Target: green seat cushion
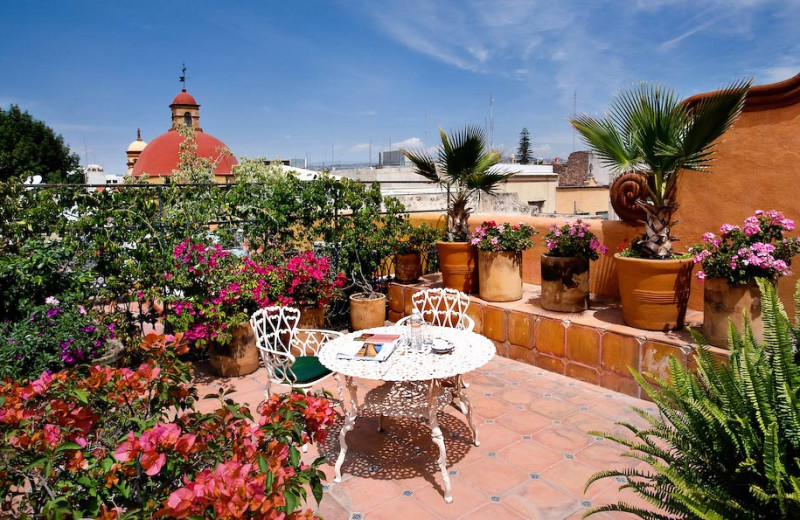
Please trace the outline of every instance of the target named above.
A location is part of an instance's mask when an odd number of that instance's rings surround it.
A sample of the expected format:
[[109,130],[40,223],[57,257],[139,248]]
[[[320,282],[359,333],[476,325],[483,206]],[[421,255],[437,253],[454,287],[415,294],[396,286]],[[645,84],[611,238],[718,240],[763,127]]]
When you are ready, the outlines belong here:
[[[288,369],[296,375],[296,384],[306,384],[317,380],[331,373],[331,370],[325,367],[321,364],[316,356],[302,356],[296,358],[295,362]],[[285,376],[282,366],[275,369],[275,375],[278,379],[285,380],[289,380]]]

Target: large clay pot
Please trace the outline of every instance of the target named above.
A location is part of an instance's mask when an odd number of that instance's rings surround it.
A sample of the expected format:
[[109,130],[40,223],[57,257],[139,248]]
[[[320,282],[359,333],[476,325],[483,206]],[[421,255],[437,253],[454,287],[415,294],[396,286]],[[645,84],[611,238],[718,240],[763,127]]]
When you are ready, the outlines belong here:
[[416,282],[421,275],[421,257],[419,253],[407,253],[403,254],[395,254],[395,277],[397,282],[405,284],[410,284]]
[[477,292],[478,286],[478,259],[477,248],[468,242],[437,242],[437,248],[444,287],[451,288],[469,294]]
[[618,273],[620,297],[622,305],[623,318],[626,324],[640,329],[666,331],[683,327],[690,291],[691,274],[693,265],[693,258],[662,260],[657,260],[623,257],[616,253],[615,258]]
[[221,345],[216,342],[209,343],[209,358],[210,366],[217,375],[225,377],[233,377],[246,375],[255,371],[259,366],[259,356],[253,331],[249,323],[245,322],[233,327],[231,341],[226,345]]
[[301,329],[320,329],[324,328],[325,320],[325,307],[308,306],[300,307],[300,312],[301,312],[297,327]]
[[747,321],[751,326],[755,339],[761,343],[764,339],[763,324],[761,304],[761,293],[758,286],[754,281],[743,285],[731,285],[723,278],[709,278],[704,281],[704,311],[703,334],[710,344],[724,348],[729,348],[728,340],[729,320],[733,322],[739,332],[743,333],[745,320],[743,311],[747,311]]
[[588,309],[590,292],[589,279],[589,272],[590,262],[588,258],[582,257],[556,257],[542,254],[541,259],[541,304],[544,309],[563,312],[580,312]]
[[350,296],[349,300],[350,306],[350,315],[351,331],[356,331],[364,329],[384,326],[386,319],[386,296],[382,294],[372,298],[366,293],[358,293]]
[[504,302],[522,299],[522,253],[517,251],[478,251],[479,295],[483,300],[495,302]]

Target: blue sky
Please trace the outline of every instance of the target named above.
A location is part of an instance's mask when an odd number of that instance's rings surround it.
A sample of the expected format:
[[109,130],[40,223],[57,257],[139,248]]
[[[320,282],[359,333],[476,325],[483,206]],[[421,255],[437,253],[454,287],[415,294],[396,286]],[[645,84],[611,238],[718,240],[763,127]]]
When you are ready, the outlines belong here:
[[306,157],[312,162],[336,160],[367,162],[370,138],[374,156],[391,145],[435,145],[438,130],[488,122],[490,95],[494,100],[494,146],[514,150],[522,127],[529,128],[535,149],[542,157],[567,156],[573,149],[573,134],[567,122],[576,90],[578,112],[598,113],[606,108],[615,91],[640,80],[654,80],[673,86],[683,96],[711,90],[741,77],[754,77],[757,84],[783,80],[800,72],[800,0],[460,0],[362,0],[223,2],[140,1],[136,2],[7,2],[0,23],[0,107],[14,102],[55,128],[84,161],[103,164],[109,173],[125,172],[125,150],[140,126],[145,141],[169,129],[169,104],[179,89],[180,63],[188,65],[188,89],[201,105],[201,127],[227,143],[237,156]]

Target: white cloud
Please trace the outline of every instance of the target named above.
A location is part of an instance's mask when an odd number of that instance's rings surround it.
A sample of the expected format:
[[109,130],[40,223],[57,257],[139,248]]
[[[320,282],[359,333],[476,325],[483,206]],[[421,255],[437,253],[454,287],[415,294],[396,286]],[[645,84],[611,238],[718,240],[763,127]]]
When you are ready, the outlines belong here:
[[756,84],[762,84],[779,82],[790,78],[800,73],[800,63],[792,65],[771,67],[762,69],[756,73]]
[[370,143],[359,143],[355,145],[348,149],[349,152],[361,152],[368,151],[370,148]]
[[416,137],[411,137],[404,140],[393,144],[393,149],[411,149],[411,150],[424,148],[425,144],[420,138]]

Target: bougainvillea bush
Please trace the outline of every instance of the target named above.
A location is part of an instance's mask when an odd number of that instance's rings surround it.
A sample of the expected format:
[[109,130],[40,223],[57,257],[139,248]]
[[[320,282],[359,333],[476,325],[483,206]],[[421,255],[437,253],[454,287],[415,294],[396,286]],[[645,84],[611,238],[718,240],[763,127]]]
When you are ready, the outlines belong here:
[[176,331],[185,332],[185,339],[201,346],[212,340],[224,346],[230,340],[233,327],[249,320],[250,315],[258,309],[274,305],[322,307],[340,296],[346,279],[343,273],[334,274],[327,257],[318,257],[309,250],[287,259],[284,265],[264,263],[254,258],[240,258],[224,250],[218,245],[208,245],[196,240],[186,239],[175,247],[174,254],[175,268],[164,276],[172,289],[171,312],[166,316]]
[[783,213],[773,210],[766,211],[757,210],[755,214],[745,219],[743,226],[723,224],[720,229],[720,236],[710,232],[703,234],[703,243],[694,246],[689,250],[694,256],[694,262],[703,265],[697,275],[701,280],[707,278],[723,278],[733,285],[751,283],[757,278],[764,278],[775,280],[790,273],[791,259],[800,252],[800,241],[796,238],[783,237],[786,231],[792,231],[795,226],[794,221],[785,217]]
[[323,475],[317,468],[322,458],[309,465],[301,462],[299,447],[308,442],[323,442],[333,421],[333,410],[326,399],[302,394],[276,395],[258,408],[262,417],[255,423],[248,409],[219,394],[220,408],[211,413],[194,412],[195,390],[190,387],[191,367],[176,358],[187,349],[180,339],[149,335],[142,346],[150,358],[137,368],[84,367],[57,373],[46,372],[28,384],[8,380],[0,385],[0,497],[0,516],[73,519],[158,518],[310,518],[311,510],[299,510],[309,488],[319,501]]
[[600,253],[605,255],[608,250],[607,246],[601,244],[600,240],[589,230],[589,224],[578,218],[574,223],[569,221],[561,226],[554,224],[550,226],[549,231],[544,238],[548,256],[561,257],[582,257],[591,260],[597,260]]
[[65,299],[62,301],[49,295],[43,305],[32,307],[25,317],[16,321],[8,321],[0,323],[0,378],[10,377],[16,380],[35,378],[45,370],[58,370],[80,363],[87,363],[103,354],[106,349],[106,340],[116,338],[114,324],[105,320],[96,310]]

